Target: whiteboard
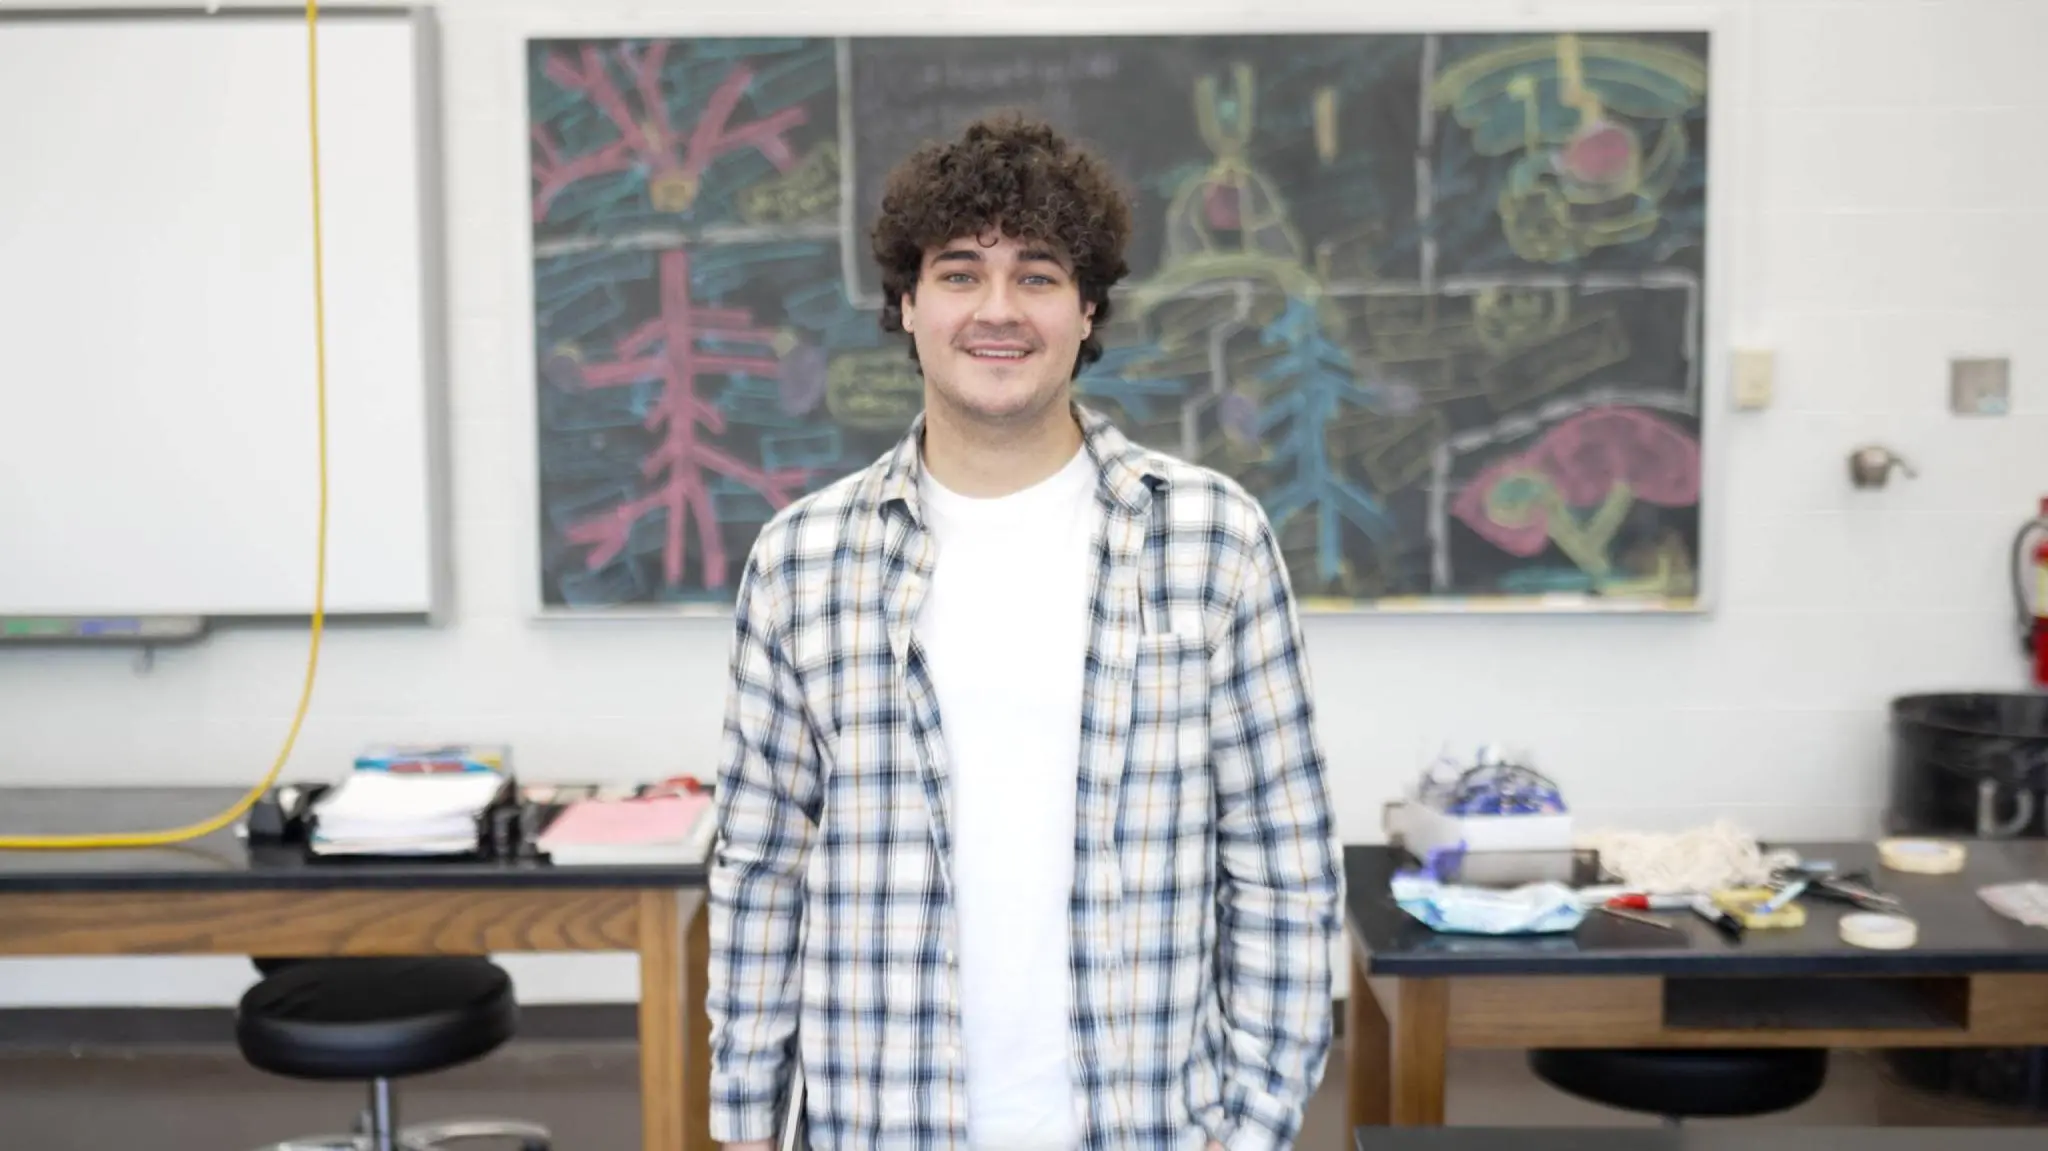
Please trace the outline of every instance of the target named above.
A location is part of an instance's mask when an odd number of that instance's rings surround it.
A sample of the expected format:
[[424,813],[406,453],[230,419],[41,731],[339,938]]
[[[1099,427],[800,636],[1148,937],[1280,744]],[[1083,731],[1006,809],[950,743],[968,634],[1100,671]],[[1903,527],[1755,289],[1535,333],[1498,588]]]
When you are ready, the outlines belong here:
[[[303,15],[151,15],[0,17],[0,435],[0,615],[307,615],[313,607],[318,486],[307,46]],[[338,614],[431,613],[442,579],[438,445],[442,435],[438,277],[432,257],[430,28],[421,14],[398,11],[323,16],[319,25],[320,126],[327,331],[330,503],[327,608]]]

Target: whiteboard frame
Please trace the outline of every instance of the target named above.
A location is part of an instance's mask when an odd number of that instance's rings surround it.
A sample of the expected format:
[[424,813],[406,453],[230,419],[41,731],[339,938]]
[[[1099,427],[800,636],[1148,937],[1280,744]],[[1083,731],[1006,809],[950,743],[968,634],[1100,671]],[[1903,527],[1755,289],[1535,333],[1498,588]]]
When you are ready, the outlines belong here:
[[[1726,564],[1724,417],[1728,414],[1732,284],[1742,268],[1755,262],[1737,249],[1737,197],[1743,219],[1755,220],[1757,192],[1743,150],[1755,139],[1756,22],[1751,5],[1735,0],[1649,5],[1628,0],[1562,0],[1539,4],[1484,0],[1431,0],[1428,16],[1359,11],[1354,0],[1315,0],[1254,16],[1231,0],[1185,0],[1171,9],[1144,12],[1100,8],[1079,0],[985,9],[963,7],[955,21],[937,26],[929,14],[812,6],[813,0],[771,1],[742,11],[727,8],[654,14],[507,12],[504,53],[509,96],[504,197],[516,203],[506,250],[519,253],[507,304],[521,362],[514,375],[522,387],[511,450],[523,485],[519,576],[529,619],[545,621],[627,621],[732,618],[727,604],[631,605],[607,608],[555,607],[544,602],[541,568],[537,366],[529,187],[527,44],[534,39],[587,37],[1119,35],[1628,32],[1700,32],[1709,37],[1706,220],[1698,364],[1702,501],[1695,596],[1680,604],[1639,604],[1568,595],[1480,601],[1441,596],[1383,605],[1302,602],[1303,617],[1562,616],[1710,618],[1718,613]],[[1753,226],[1742,235],[1746,244],[1755,244]]]
[[[322,609],[325,617],[338,620],[446,622],[453,602],[452,539],[451,412],[445,208],[441,42],[437,14],[432,4],[342,4],[318,11],[319,25],[365,20],[404,21],[410,23],[418,170],[415,192],[419,229],[420,340],[424,413],[426,562],[428,566],[427,600],[422,610]],[[221,6],[213,9],[197,5],[174,7],[72,7],[0,8],[0,25],[39,22],[106,23],[201,22],[219,19],[240,22],[305,21],[305,8],[288,5]],[[267,622],[310,622],[313,606],[308,603],[305,613],[208,612],[196,617],[210,623]],[[109,611],[91,617],[166,619],[186,617],[193,613]]]

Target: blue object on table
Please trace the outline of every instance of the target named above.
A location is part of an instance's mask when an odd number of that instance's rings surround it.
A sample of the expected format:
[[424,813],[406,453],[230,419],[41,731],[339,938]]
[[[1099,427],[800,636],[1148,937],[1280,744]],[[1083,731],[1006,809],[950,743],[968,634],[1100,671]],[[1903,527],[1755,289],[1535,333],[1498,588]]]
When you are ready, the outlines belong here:
[[1463,774],[1450,789],[1442,810],[1453,815],[1558,814],[1566,810],[1561,791],[1553,781],[1534,769],[1512,764],[1487,764],[1472,769]]

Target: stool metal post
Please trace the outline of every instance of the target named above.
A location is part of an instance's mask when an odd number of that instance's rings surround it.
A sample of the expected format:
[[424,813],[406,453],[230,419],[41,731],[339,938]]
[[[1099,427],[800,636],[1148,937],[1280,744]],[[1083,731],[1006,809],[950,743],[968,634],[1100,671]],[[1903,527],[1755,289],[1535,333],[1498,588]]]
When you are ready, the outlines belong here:
[[389,1080],[380,1076],[370,1082],[370,1130],[375,1151],[396,1151],[395,1135],[396,1131],[395,1108]]

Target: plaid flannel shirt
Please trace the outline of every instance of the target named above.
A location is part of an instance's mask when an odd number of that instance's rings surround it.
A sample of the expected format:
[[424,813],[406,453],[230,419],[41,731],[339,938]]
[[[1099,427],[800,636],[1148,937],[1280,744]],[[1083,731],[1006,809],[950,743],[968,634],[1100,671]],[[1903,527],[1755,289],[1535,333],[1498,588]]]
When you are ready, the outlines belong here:
[[[1077,407],[1104,517],[1096,536],[1070,909],[1073,1061],[1084,1151],[1199,1151],[1212,1139],[1235,1151],[1292,1147],[1331,1043],[1331,952],[1340,928],[1342,882],[1298,621],[1278,543],[1259,504],[1219,474],[1132,445],[1102,415]],[[919,508],[922,416],[890,455],[780,512],[754,545],[738,593],[710,878],[712,1135],[722,1141],[772,1139],[794,1058],[802,1060],[810,1145],[820,1151],[920,1151],[969,1145],[949,883],[948,763],[933,691],[913,631],[936,557]]]

